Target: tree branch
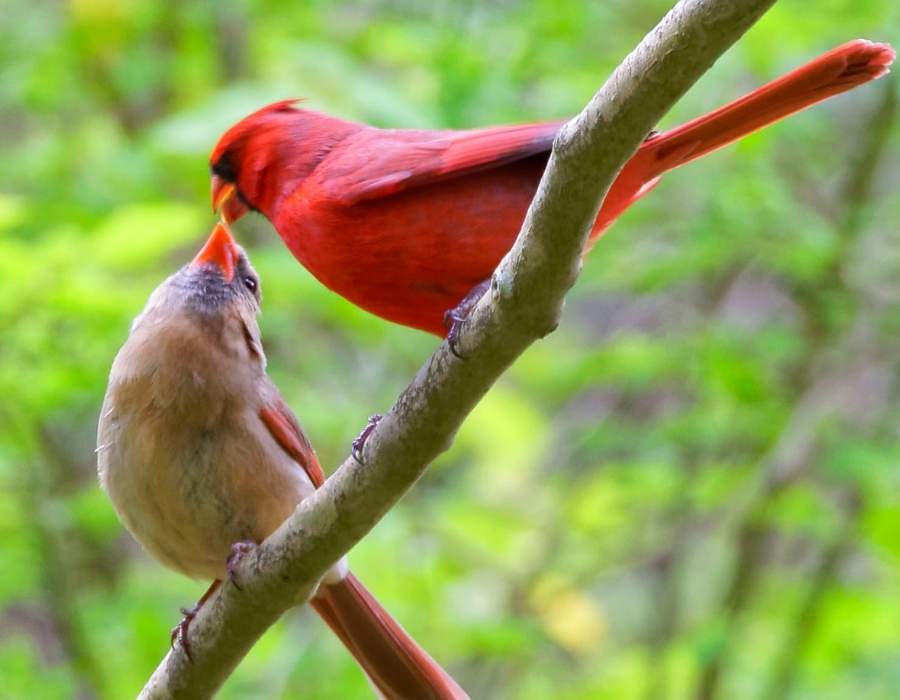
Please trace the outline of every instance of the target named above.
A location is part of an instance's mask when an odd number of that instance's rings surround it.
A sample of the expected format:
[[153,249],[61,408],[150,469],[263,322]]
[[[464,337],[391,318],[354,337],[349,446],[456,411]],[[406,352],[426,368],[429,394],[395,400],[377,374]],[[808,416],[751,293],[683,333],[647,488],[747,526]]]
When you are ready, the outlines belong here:
[[558,322],[565,293],[574,284],[589,231],[603,197],[622,166],[665,112],[772,4],[775,0],[684,0],[675,6],[617,69],[582,112],[559,132],[546,170],[515,245],[498,266],[489,293],[479,302],[459,339],[458,348],[467,359],[461,362],[443,342],[401,395],[366,444],[364,466],[350,459],[311,497],[303,501],[292,516],[256,550],[242,560],[239,573],[242,590],[227,584],[205,605],[189,629],[194,663],[190,663],[179,645],[166,656],[143,690],[141,698],[208,697],[220,686],[258,638],[288,608],[307,597],[327,568],[359,541],[420,477],[429,463],[448,447],[465,417],[507,367],[533,342],[553,330]]

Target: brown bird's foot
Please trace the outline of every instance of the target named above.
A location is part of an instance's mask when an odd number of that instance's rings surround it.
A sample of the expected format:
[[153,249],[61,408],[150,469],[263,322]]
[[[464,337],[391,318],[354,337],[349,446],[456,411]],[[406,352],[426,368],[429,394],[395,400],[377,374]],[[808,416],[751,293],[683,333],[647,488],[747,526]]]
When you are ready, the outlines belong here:
[[196,616],[201,606],[198,604],[191,608],[181,608],[182,619],[176,626],[172,628],[170,635],[170,646],[174,649],[176,639],[184,650],[189,661],[193,662],[188,636],[188,632],[190,624]]
[[189,626],[204,604],[220,585],[221,581],[217,579],[210,586],[204,594],[192,608],[181,608],[182,620],[171,630],[170,637],[170,645],[173,649],[177,639],[183,649],[189,661],[193,662],[188,635]]
[[490,278],[479,283],[472,288],[455,307],[445,312],[444,317],[444,324],[448,331],[446,338],[451,352],[459,359],[466,359],[458,352],[457,345],[458,337],[463,324],[468,318],[471,312],[477,303],[490,287],[491,282]]
[[227,573],[229,580],[239,591],[243,590],[237,581],[237,567],[242,558],[251,552],[257,547],[257,543],[249,540],[245,540],[237,542],[232,545],[231,550],[226,562]]
[[351,455],[355,461],[361,465],[363,464],[362,457],[362,451],[365,444],[369,437],[383,417],[381,414],[374,414],[369,417],[366,425],[352,442],[351,447]]

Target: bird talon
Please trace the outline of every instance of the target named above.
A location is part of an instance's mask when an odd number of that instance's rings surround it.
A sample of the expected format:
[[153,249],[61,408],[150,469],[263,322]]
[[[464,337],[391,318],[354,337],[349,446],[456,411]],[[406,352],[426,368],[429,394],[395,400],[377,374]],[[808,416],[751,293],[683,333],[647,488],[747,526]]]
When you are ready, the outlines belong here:
[[226,566],[229,580],[237,590],[242,591],[242,587],[237,583],[237,566],[243,557],[253,551],[257,545],[254,541],[247,540],[237,542],[232,545],[231,550],[226,562]]
[[358,464],[363,465],[362,452],[364,446],[369,437],[383,417],[382,414],[374,414],[368,417],[366,426],[362,429],[355,439],[351,442],[351,455]]
[[475,285],[460,301],[456,306],[446,311],[443,318],[444,324],[448,331],[446,338],[448,342],[449,349],[454,356],[461,360],[467,359],[458,350],[458,341],[461,328],[480,299],[490,287],[491,279],[489,278]]
[[459,333],[466,319],[465,317],[458,314],[454,309],[445,313],[445,323],[447,323],[449,316],[449,330],[446,337],[450,352],[456,357],[461,360],[467,359],[458,350],[457,344],[459,339]]
[[192,622],[200,608],[200,603],[192,608],[181,608],[180,611],[183,617],[179,623],[173,627],[170,633],[170,647],[174,650],[176,640],[180,644],[190,662],[194,663],[188,638],[188,632],[191,621]]
[[192,656],[188,635],[188,631],[191,623],[207,600],[211,597],[221,584],[221,580],[215,580],[195,605],[191,608],[179,608],[183,618],[176,626],[172,628],[170,635],[170,645],[173,650],[177,640],[180,644],[189,660],[192,664],[194,660]]

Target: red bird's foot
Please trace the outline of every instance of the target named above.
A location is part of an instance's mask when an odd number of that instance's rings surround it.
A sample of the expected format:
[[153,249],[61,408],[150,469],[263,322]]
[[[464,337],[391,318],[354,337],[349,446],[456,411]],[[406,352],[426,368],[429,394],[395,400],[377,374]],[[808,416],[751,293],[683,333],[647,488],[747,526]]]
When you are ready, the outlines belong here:
[[362,451],[365,444],[369,437],[383,417],[381,414],[374,414],[369,417],[366,425],[354,440],[351,445],[351,455],[355,461],[361,465],[363,464],[362,455]]
[[490,287],[491,279],[486,279],[474,286],[455,307],[445,312],[444,317],[444,323],[448,330],[446,338],[451,352],[459,359],[465,359],[457,350],[456,344],[462,325],[468,318],[477,303]]
[[170,644],[173,649],[176,639],[184,650],[189,661],[193,662],[188,635],[189,626],[204,604],[218,588],[221,583],[221,580],[215,580],[195,605],[191,608],[181,608],[182,620],[171,630],[170,637]]
[[230,554],[226,562],[226,566],[229,580],[239,591],[243,590],[237,581],[237,566],[243,557],[253,551],[258,544],[250,540],[238,541],[232,545]]

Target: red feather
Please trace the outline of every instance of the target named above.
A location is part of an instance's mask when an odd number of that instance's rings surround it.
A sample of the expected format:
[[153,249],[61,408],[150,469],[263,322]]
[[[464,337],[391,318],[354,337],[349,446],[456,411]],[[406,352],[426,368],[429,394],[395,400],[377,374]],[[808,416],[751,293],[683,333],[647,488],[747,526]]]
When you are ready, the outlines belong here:
[[[472,287],[488,278],[517,235],[542,173],[560,122],[457,131],[381,130],[276,103],[241,121],[223,136],[212,155],[212,167],[218,179],[235,182],[241,201],[237,213],[251,205],[269,218],[294,255],[325,285],[365,309],[389,320],[444,335],[443,313],[456,305]],[[888,45],[859,40],[844,44],[763,87],[707,115],[648,139],[625,166],[605,198],[592,230],[588,248],[619,215],[653,188],[662,174],[804,108],[884,75],[895,54]]]
[[[430,698],[434,700],[466,700],[468,696],[453,679],[391,616],[352,573],[348,572],[342,579],[323,581],[310,604],[341,640],[363,669],[383,697],[395,700],[410,698]],[[279,396],[273,404],[260,410],[259,416],[280,446],[305,470],[316,489],[325,483],[324,473],[312,447],[302,430],[296,418]]]
[[379,132],[378,148],[372,149],[372,135],[366,130],[355,133],[342,142],[341,147],[329,160],[327,171],[314,172],[312,177],[324,197],[331,199],[343,206],[352,206],[362,202],[392,195],[414,188],[497,167],[535,155],[548,153],[562,122],[556,121],[545,123],[487,128],[464,131],[422,131],[400,130]]
[[295,416],[283,401],[279,398],[275,404],[260,410],[259,416],[277,442],[305,471],[316,488],[321,487],[325,481],[325,476],[314,450],[302,430]]

